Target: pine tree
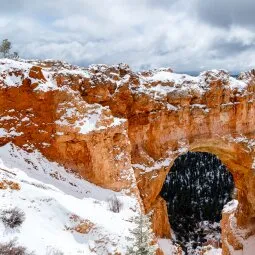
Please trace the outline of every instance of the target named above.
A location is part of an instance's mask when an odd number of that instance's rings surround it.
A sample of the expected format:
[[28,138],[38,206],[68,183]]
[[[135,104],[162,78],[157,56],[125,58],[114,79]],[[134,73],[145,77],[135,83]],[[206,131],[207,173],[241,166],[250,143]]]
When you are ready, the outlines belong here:
[[11,43],[8,39],[4,39],[1,44],[0,47],[0,53],[2,53],[4,57],[8,57],[11,47]]
[[153,244],[153,233],[151,227],[150,217],[141,213],[139,215],[133,219],[133,221],[136,225],[135,229],[130,230],[132,237],[128,238],[128,240],[132,242],[132,245],[127,248],[127,255],[156,255],[157,245]]

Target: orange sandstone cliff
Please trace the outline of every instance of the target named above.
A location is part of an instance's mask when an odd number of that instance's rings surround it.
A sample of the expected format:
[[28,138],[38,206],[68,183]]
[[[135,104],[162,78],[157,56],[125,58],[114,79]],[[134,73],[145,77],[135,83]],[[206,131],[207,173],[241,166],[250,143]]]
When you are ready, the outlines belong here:
[[[159,69],[140,73],[134,72],[126,65],[122,64],[113,66],[95,65],[85,68],[81,68],[57,61],[15,61],[3,59],[0,63],[0,147],[10,141],[28,151],[38,149],[50,160],[58,162],[93,183],[114,190],[125,190],[129,193],[135,192],[141,200],[145,212],[153,211],[152,221],[155,234],[159,237],[171,237],[165,202],[159,195],[166,176],[175,158],[188,151],[196,151],[209,152],[217,155],[233,174],[236,187],[238,191],[238,205],[230,212],[223,212],[222,226],[223,254],[232,254],[236,250],[244,250],[248,238],[254,234],[255,214],[255,70],[243,73],[236,80],[223,70],[215,70],[204,72],[196,77],[174,73],[169,69]],[[240,236],[240,231],[247,233]]]

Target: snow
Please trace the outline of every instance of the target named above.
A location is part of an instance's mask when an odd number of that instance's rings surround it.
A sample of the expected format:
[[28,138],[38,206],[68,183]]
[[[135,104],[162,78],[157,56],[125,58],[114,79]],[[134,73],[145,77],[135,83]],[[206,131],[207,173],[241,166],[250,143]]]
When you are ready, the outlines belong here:
[[155,92],[158,93],[169,93],[175,91],[176,89],[175,87],[165,86],[159,84],[159,85],[154,86],[150,88],[150,90]]
[[96,109],[88,115],[83,118],[83,119],[76,121],[75,126],[75,127],[80,129],[79,132],[79,133],[84,134],[86,134],[96,129],[97,129],[96,126],[99,121],[100,121],[102,112],[102,108],[100,107]]
[[3,128],[0,128],[0,136],[3,137],[7,136],[8,134],[7,130]]
[[[14,87],[16,87],[22,85],[22,82],[24,78],[20,75],[16,76],[13,72],[19,71],[22,70],[23,76],[28,75],[31,65],[13,60],[7,59],[0,59],[0,83],[3,82],[5,86]],[[9,74],[10,72],[10,76]]]
[[222,212],[225,213],[230,213],[234,212],[237,208],[238,204],[238,200],[234,200],[236,199],[232,200],[225,205]]
[[29,64],[22,62],[10,59],[1,58],[0,61],[0,71],[1,73],[7,71],[12,71],[24,69],[30,69],[32,65],[30,64]]
[[7,121],[5,120],[9,121],[7,120],[13,120],[17,119],[17,117],[7,116],[2,116],[4,117],[0,117],[0,121]]
[[[65,112],[61,116],[55,123],[61,126],[71,126],[77,129],[80,134],[87,134],[93,131],[97,131],[116,126],[121,125],[128,120],[116,117],[113,117],[108,106],[104,107],[98,104],[92,104],[94,105],[87,104],[83,101],[83,106],[87,110],[83,113],[79,112],[78,108],[74,105],[70,105],[65,107]],[[61,112],[62,110],[62,105],[60,105],[58,111]],[[68,121],[76,120],[73,124]]]
[[0,129],[0,137],[12,137],[19,136],[23,134],[23,132],[16,132],[14,128],[11,128],[10,131],[5,130],[7,129],[1,128]]
[[[124,255],[127,244],[126,238],[130,235],[129,229],[134,227],[129,218],[136,216],[139,209],[137,198],[125,195],[122,191],[118,193],[105,189],[101,188],[77,177],[59,165],[44,158],[40,152],[36,151],[29,153],[9,143],[0,148],[0,180],[6,180],[15,182],[19,184],[21,188],[20,190],[0,189],[1,207],[2,210],[12,208],[16,206],[25,212],[26,218],[21,227],[13,230],[4,227],[0,219],[0,242],[6,242],[17,236],[18,243],[26,247],[31,251],[35,251],[37,255],[45,255],[50,250],[59,250],[66,254],[80,254],[93,255],[97,254],[104,255],[111,253],[120,252]],[[92,229],[86,234],[81,234],[71,230],[75,227],[78,223],[73,220],[73,215],[77,215],[77,219],[87,220],[93,224]],[[115,194],[123,205],[120,213],[115,213],[109,210],[108,204],[107,200]]]
[[243,244],[243,250],[234,250],[234,249],[227,241],[226,239],[226,242],[231,252],[231,255],[254,255],[255,239],[255,235],[252,235],[242,242]]
[[253,158],[253,160],[251,168],[254,170],[255,170],[255,158]]
[[255,242],[255,235],[252,236],[251,236],[246,240],[244,242],[244,246],[243,255],[252,255],[254,254]]
[[89,123],[84,125],[83,123],[82,125],[78,122],[77,124],[76,122],[76,127],[80,128],[80,129],[79,133],[84,134],[86,134],[90,132],[95,131],[103,130],[107,128],[111,128],[112,127],[121,125],[126,122],[126,119],[119,118],[115,117],[114,116],[113,121],[110,125],[102,126],[104,125],[97,127],[96,123],[97,125],[98,118],[96,122],[95,120],[96,118],[91,117],[90,119],[89,117]]
[[46,81],[48,82],[40,82],[36,87],[34,90],[35,91],[40,91],[47,92],[53,90],[57,90],[59,89],[55,83],[56,82],[50,81]]
[[[234,214],[238,205],[238,201],[236,200],[232,200],[224,207],[223,212],[228,213],[230,213],[229,219],[231,228],[233,233],[236,240],[243,245],[243,249],[241,250],[235,250],[233,246],[229,243],[227,239],[224,240],[229,249],[231,253],[231,255],[252,255],[254,254],[255,236],[252,230],[252,229],[253,228],[249,229],[238,228],[237,224],[237,220]],[[254,235],[249,236],[251,232]]]
[[22,122],[26,122],[31,120],[27,117],[23,117],[25,118],[21,119]]
[[198,82],[198,79],[199,78],[184,74],[179,74],[167,71],[161,70],[157,71],[156,71],[153,76],[148,78],[148,80],[153,81],[171,82],[171,81],[176,83],[179,84],[186,80],[194,82]]
[[166,105],[168,110],[171,111],[177,111],[178,109],[178,107],[174,106],[171,104],[167,103],[167,105]]
[[[198,76],[196,77],[185,74],[172,73],[169,69],[163,68],[151,71],[149,75],[146,76],[140,73],[135,74],[140,82],[139,86],[133,86],[130,73],[128,73],[121,78],[118,72],[119,68],[124,69],[128,72],[132,73],[128,66],[124,65],[115,65],[111,66],[103,65],[93,65],[86,69],[82,67],[75,66],[59,61],[47,60],[43,62],[38,60],[33,61],[20,60],[18,61],[6,59],[0,59],[0,84],[3,83],[3,86],[12,87],[21,86],[24,79],[29,77],[29,72],[32,66],[37,65],[42,66],[42,72],[47,81],[31,79],[32,83],[38,83],[34,91],[41,91],[45,92],[60,89],[57,85],[55,78],[57,74],[80,76],[80,82],[85,78],[91,78],[90,82],[93,87],[93,77],[96,78],[97,82],[109,82],[117,85],[117,90],[122,84],[130,83],[131,90],[139,94],[143,93],[151,96],[156,100],[166,99],[167,96],[172,93],[176,93],[182,95],[195,93],[200,96],[210,89],[210,82],[212,81],[221,79],[227,87],[233,90],[242,91],[247,88],[248,80],[239,80],[230,76],[228,72],[224,70],[214,70],[203,72]],[[169,105],[167,107],[170,111],[175,110],[179,110]],[[21,71],[19,75],[14,74],[15,71]],[[116,72],[110,71],[111,68],[116,69]],[[47,61],[51,63],[48,67]],[[208,109],[203,109],[207,112],[208,112]]]
[[229,77],[229,85],[231,89],[238,89],[236,90],[241,91],[247,88],[247,82],[240,80],[237,79],[233,77]]
[[[177,246],[173,245],[172,241],[169,239],[159,239],[158,241],[160,249],[164,252],[164,255],[172,255],[176,254],[177,248]],[[183,252],[182,252],[183,254],[185,253]]]
[[222,253],[222,249],[218,248],[210,247],[209,251],[208,251],[202,254],[207,255],[221,255]]
[[[0,84],[3,83],[3,86],[8,87],[18,87],[22,85],[23,81],[26,77],[30,79],[32,84],[37,82],[38,86],[33,90],[36,91],[43,91],[45,92],[58,89],[58,88],[55,81],[52,77],[52,74],[44,70],[41,71],[46,79],[46,81],[34,79],[29,77],[29,74],[30,70],[33,66],[33,65],[25,62],[17,61],[9,59],[0,59]],[[13,72],[17,72],[17,74],[15,73]]]
[[246,135],[241,134],[237,135],[239,136],[233,137],[230,135],[225,136],[224,138],[231,142],[240,143],[242,143],[246,145],[249,150],[249,152],[252,152],[254,150],[255,146],[255,139],[244,136]]
[[198,108],[202,109],[206,108],[206,105],[204,104],[192,104],[191,107],[194,108]]
[[60,136],[64,135],[64,132],[56,132],[56,135]]
[[[169,94],[174,93],[181,94],[186,93],[190,93],[193,91],[201,95],[206,91],[209,87],[207,83],[205,83],[203,74],[196,77],[184,74],[179,74],[171,72],[166,69],[153,70],[151,75],[147,76],[140,76],[140,86],[136,89],[138,93],[144,93],[153,96],[157,100],[164,98]],[[171,111],[175,109],[170,108]]]
[[61,74],[66,75],[77,75],[81,76],[85,78],[89,78],[90,77],[90,73],[89,75],[88,71],[83,70],[79,69],[81,70],[77,69],[79,70],[74,70],[62,69],[64,70],[61,70],[57,73]]
[[4,79],[6,85],[9,86],[17,86],[21,84],[22,84],[22,78],[18,76],[15,76],[15,74],[11,74],[7,76],[6,75],[5,81]]
[[[16,76],[13,72],[21,70],[23,70],[27,75],[31,66],[28,64],[8,59],[0,59],[0,83],[2,82],[7,86],[14,87],[19,86],[22,84],[22,80],[23,80],[21,76]],[[10,72],[10,76],[9,74]]]
[[160,170],[163,167],[168,167],[170,165],[171,161],[171,159],[169,158],[165,158],[167,159],[162,159],[154,162],[153,166],[147,166],[140,164],[133,164],[131,165],[135,168],[137,168],[144,171],[145,173],[156,170]]
[[[170,239],[159,239],[158,241],[160,249],[164,252],[164,255],[170,255],[179,254],[181,255],[181,248],[178,246],[173,244],[172,240]],[[210,245],[206,246],[205,245],[202,249],[203,252],[202,253],[199,249],[196,254],[198,255],[202,254],[207,255],[221,255],[222,253],[222,249],[220,248],[215,248]],[[183,255],[186,253],[182,252]],[[179,251],[179,253],[176,252]],[[194,253],[193,255],[195,255]]]

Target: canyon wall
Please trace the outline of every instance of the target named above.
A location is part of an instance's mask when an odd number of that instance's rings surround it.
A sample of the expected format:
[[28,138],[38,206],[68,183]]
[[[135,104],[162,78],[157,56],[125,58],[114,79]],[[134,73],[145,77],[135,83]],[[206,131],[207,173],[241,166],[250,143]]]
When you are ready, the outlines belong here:
[[[255,71],[243,73],[236,80],[223,70],[206,71],[195,77],[174,73],[169,69],[160,69],[138,73],[133,72],[128,66],[123,64],[112,66],[94,65],[86,69],[55,61],[22,61],[0,60],[0,145],[12,142],[28,151],[37,149],[41,151],[46,157],[67,167],[89,181],[106,188],[134,193],[141,199],[145,212],[154,211],[152,219],[155,234],[160,237],[171,237],[165,202],[159,195],[166,176],[175,158],[188,151],[210,152],[218,156],[231,172],[238,190],[238,205],[233,213],[236,220],[234,227],[230,223],[228,215],[223,216],[224,226],[222,236],[224,240],[237,233],[241,229],[249,230],[247,235],[241,238],[245,241],[253,232],[255,218]],[[230,254],[231,250],[243,249],[242,245],[235,245],[230,241],[235,239],[231,238],[227,245],[223,245],[223,254]]]

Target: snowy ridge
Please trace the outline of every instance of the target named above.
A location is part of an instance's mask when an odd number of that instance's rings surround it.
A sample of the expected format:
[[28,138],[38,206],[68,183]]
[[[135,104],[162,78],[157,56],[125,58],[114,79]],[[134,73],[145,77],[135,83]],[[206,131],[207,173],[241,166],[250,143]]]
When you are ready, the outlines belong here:
[[168,70],[164,69],[158,69],[160,70],[155,70],[152,75],[146,78],[145,79],[145,80],[152,81],[170,82],[174,82],[177,84],[182,84],[184,81],[192,83],[198,82],[198,78],[196,77],[185,74],[180,74],[174,73]]
[[43,80],[30,78],[29,75],[30,69],[34,66],[28,63],[17,61],[9,59],[0,59],[0,85],[4,87],[17,87],[21,86],[23,82],[26,78],[30,79],[32,84],[38,84],[38,86],[33,90],[38,91],[42,91],[46,92],[49,90],[54,90],[58,89],[58,88],[50,73],[46,71],[42,71],[44,76],[46,79],[46,81]]
[[[89,71],[82,68],[77,67],[58,61],[50,61],[50,60],[42,62],[38,61],[26,61],[24,60],[18,61],[7,59],[0,59],[0,87],[20,87],[25,79],[29,79],[31,83],[36,85],[32,90],[36,92],[46,92],[54,90],[62,91],[70,95],[73,99],[59,104],[58,111],[59,117],[55,123],[62,127],[78,129],[80,134],[86,134],[93,131],[97,131],[112,127],[121,125],[127,121],[124,119],[118,118],[113,116],[108,106],[103,106],[99,104],[87,104],[82,98],[79,92],[74,90],[69,85],[59,86],[57,85],[56,76],[57,74],[78,76],[82,79],[90,77]],[[42,67],[41,71],[44,79],[35,79],[30,77],[30,72],[35,65]],[[5,137],[12,137],[21,135],[21,133],[17,133],[14,129],[9,131],[2,128],[0,130],[0,136]],[[17,117],[12,117],[8,115],[0,116],[0,121],[10,121],[14,118],[18,121]],[[47,68],[47,63],[51,65]],[[26,120],[21,120],[22,122]]]
[[[88,66],[88,68],[76,66],[61,61],[47,60],[42,61],[38,60],[20,60],[18,61],[6,59],[0,59],[0,74],[1,72],[0,81],[6,86],[17,86],[21,85],[23,80],[28,76],[29,71],[32,66],[40,66],[47,81],[31,81],[34,82],[39,82],[38,90],[53,89],[57,89],[57,87],[55,79],[56,75],[73,76],[80,76],[80,83],[84,79],[90,79],[91,86],[93,86],[93,79],[103,82],[109,82],[116,85],[117,87],[130,81],[130,88],[139,93],[151,94],[156,99],[160,99],[169,93],[173,93],[177,91],[182,92],[204,94],[210,87],[210,82],[220,80],[224,82],[225,86],[233,90],[241,91],[247,88],[249,82],[250,76],[242,73],[238,79],[233,77],[225,70],[213,70],[205,71],[196,77],[191,75],[174,73],[170,69],[162,68],[140,73],[132,72],[128,65],[122,64],[109,66],[101,64]],[[139,87],[133,86],[130,80],[131,76],[139,80]],[[16,71],[23,71],[18,76]],[[124,75],[120,74],[124,71]]]
[[[22,82],[26,76],[27,78],[28,76],[29,71],[32,66],[29,64],[24,63],[8,59],[0,59],[0,85],[5,86],[18,86],[22,85]],[[21,71],[23,72],[19,74],[15,74],[15,72],[19,72]]]
[[[139,206],[136,198],[127,196],[123,194],[100,188],[67,172],[64,168],[55,163],[50,162],[37,151],[30,153],[26,152],[10,143],[0,148],[0,182],[9,181],[16,183],[20,186],[20,190],[4,189],[0,189],[1,203],[1,210],[8,209],[16,206],[25,212],[26,218],[21,227],[13,230],[6,228],[0,220],[0,242],[6,242],[17,236],[19,244],[24,246],[37,255],[53,254],[49,251],[59,250],[64,254],[98,254],[105,255],[111,253],[120,252],[125,254],[127,243],[126,237],[130,235],[129,230],[134,225],[130,222],[130,218],[136,215],[139,211]],[[123,205],[119,213],[115,213],[109,210],[108,204],[107,200],[113,196],[114,194],[121,201]],[[91,228],[87,233],[78,233],[75,229],[79,223],[88,223]]]
[[232,90],[237,89],[239,92],[247,88],[248,82],[247,80],[239,80],[235,78],[230,76],[228,72],[224,70],[212,70],[203,72],[198,76],[192,76],[185,74],[180,74],[174,73],[168,69],[161,68],[156,70],[151,71],[145,75],[141,74],[140,75],[141,86],[137,89],[140,93],[151,94],[155,99],[159,99],[166,96],[169,93],[197,93],[201,95],[210,89],[210,83],[213,81],[221,80],[226,84],[224,85]]

